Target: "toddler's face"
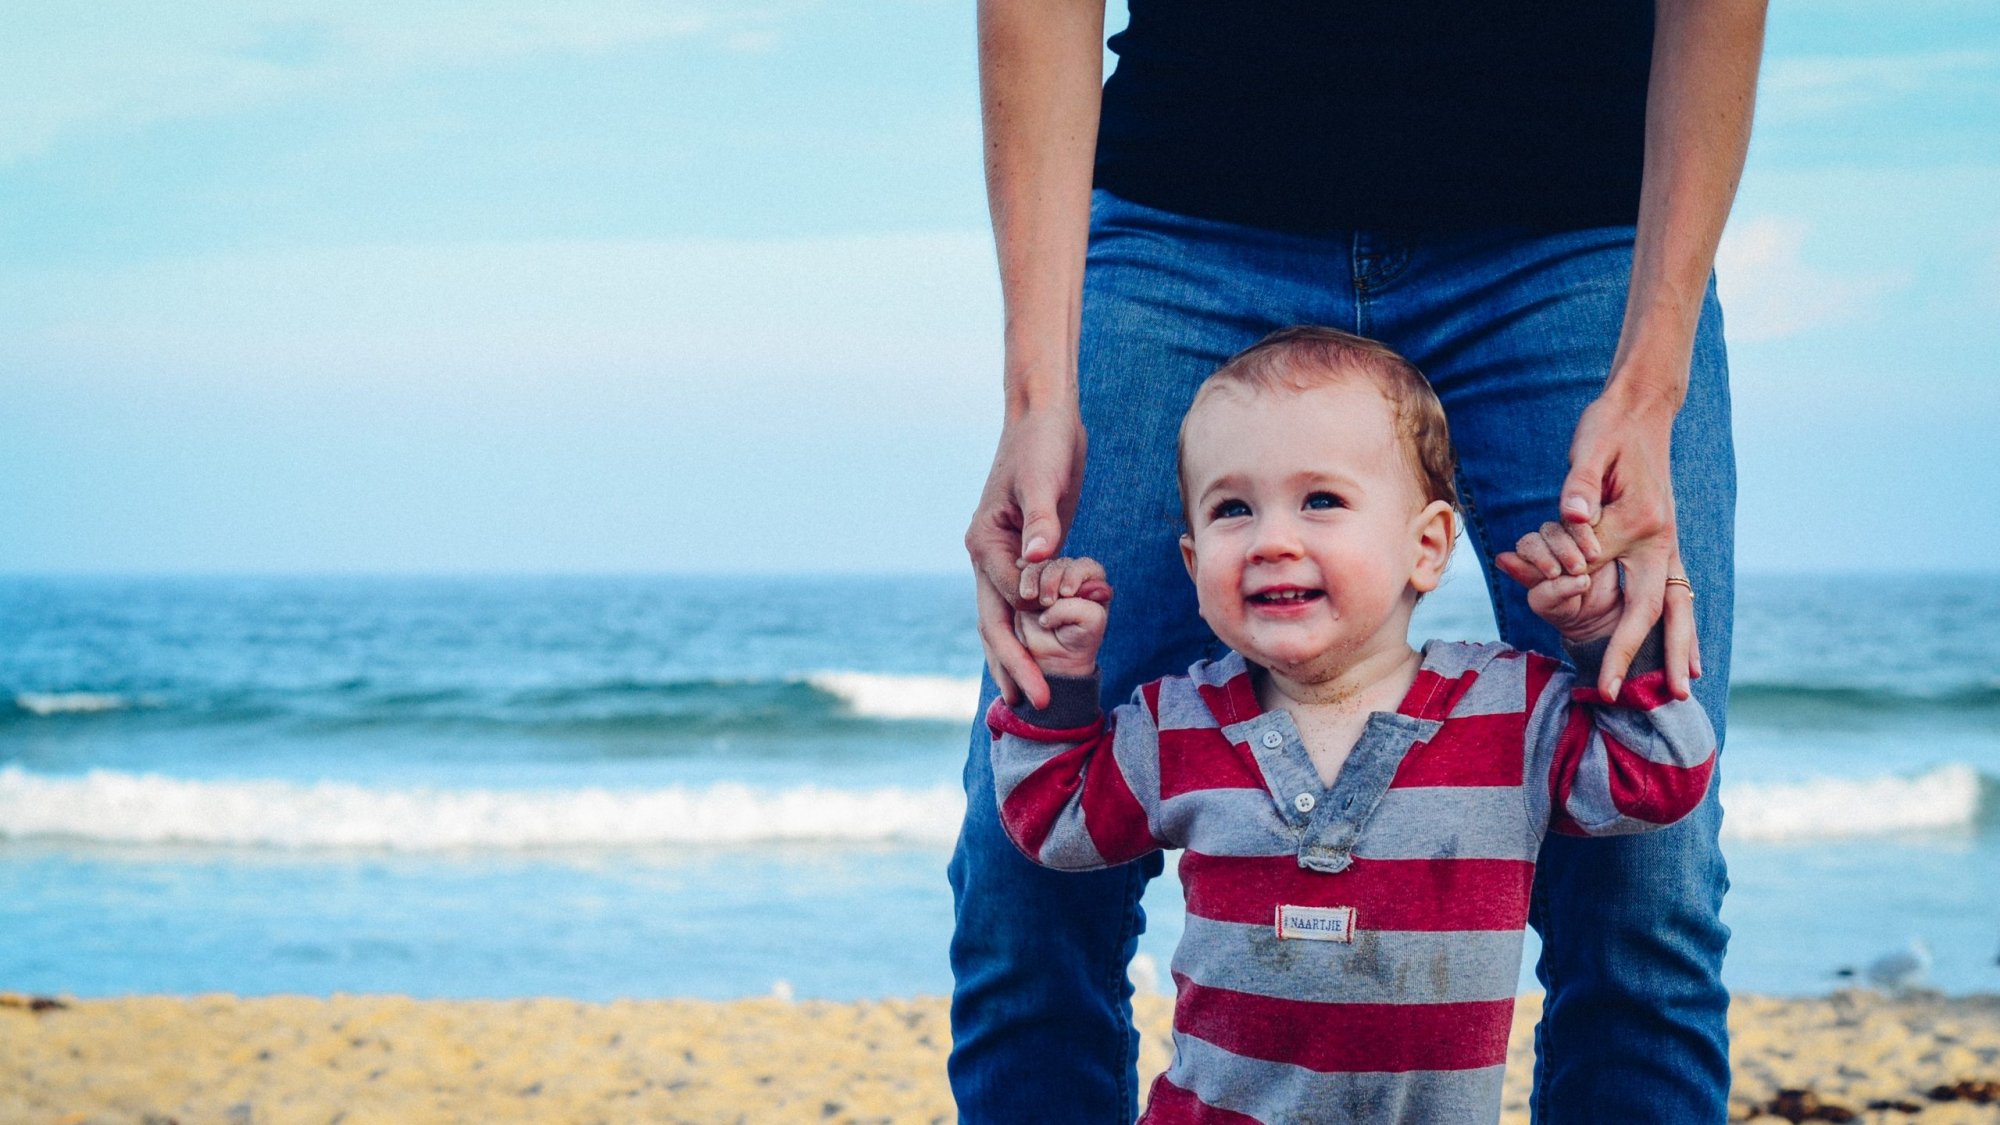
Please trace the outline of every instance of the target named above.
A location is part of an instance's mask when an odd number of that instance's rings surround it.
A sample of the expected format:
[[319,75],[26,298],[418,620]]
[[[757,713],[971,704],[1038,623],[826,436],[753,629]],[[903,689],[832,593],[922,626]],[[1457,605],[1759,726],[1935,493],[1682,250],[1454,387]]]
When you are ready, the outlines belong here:
[[1394,408],[1370,378],[1359,375],[1302,392],[1231,390],[1204,398],[1188,420],[1184,459],[1191,532],[1181,542],[1204,618],[1220,639],[1252,661],[1301,682],[1322,682],[1386,645],[1406,645],[1408,622],[1417,594],[1435,588],[1449,550],[1452,525],[1447,516],[1440,536],[1436,516],[1444,502],[1426,503],[1396,438]]

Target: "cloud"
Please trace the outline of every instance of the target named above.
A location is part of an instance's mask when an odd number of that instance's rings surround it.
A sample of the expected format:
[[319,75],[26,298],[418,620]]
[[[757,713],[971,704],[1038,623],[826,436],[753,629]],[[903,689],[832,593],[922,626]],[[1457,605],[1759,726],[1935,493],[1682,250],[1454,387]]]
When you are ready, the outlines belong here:
[[1750,341],[1783,338],[1828,325],[1869,318],[1869,302],[1891,291],[1909,286],[1914,279],[1906,269],[1852,274],[1832,271],[1807,263],[1803,252],[1812,228],[1801,220],[1773,217],[1757,217],[1730,225],[1718,251],[1716,273],[1732,341]]
[[1894,55],[1773,57],[1765,63],[1759,92],[1758,127],[1779,127],[1807,120],[1848,115],[1858,110],[1922,95],[1941,95],[1957,99],[1991,99],[2000,89],[2000,50],[1957,50]]
[[76,8],[60,5],[7,5],[0,17],[0,117],[0,166],[35,157],[81,130],[130,128],[166,120],[226,113],[320,91],[351,88],[430,68],[488,64],[544,52],[590,54],[658,42],[704,38],[725,44],[764,43],[785,10],[779,3],[712,5],[696,0],[585,0],[553,4],[522,0],[454,0],[416,5],[389,0],[355,3],[309,0],[273,4],[239,0],[197,5],[126,2]]

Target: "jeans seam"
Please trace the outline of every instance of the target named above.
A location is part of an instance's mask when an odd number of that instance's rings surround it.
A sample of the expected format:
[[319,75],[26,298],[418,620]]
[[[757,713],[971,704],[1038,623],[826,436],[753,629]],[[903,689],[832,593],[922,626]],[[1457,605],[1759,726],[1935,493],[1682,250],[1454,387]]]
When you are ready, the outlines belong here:
[[1361,234],[1357,230],[1349,241],[1348,275],[1347,280],[1353,300],[1354,312],[1353,331],[1356,335],[1367,336],[1367,285],[1364,279]]
[[1366,338],[1369,334],[1368,310],[1371,303],[1368,288],[1361,272],[1360,237],[1356,234],[1350,268],[1350,287],[1352,292],[1354,312],[1353,333]]
[[[1357,230],[1349,240],[1348,269],[1348,284],[1357,296],[1366,288],[1362,283],[1362,269],[1361,236]],[[1357,298],[1357,329],[1359,325],[1360,317]]]

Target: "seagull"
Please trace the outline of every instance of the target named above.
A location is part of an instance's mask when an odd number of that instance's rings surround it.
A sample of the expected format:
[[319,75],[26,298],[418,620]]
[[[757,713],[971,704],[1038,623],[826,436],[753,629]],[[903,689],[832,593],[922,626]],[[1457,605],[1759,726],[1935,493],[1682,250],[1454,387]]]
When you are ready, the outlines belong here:
[[1865,968],[1865,974],[1870,983],[1890,992],[1903,992],[1921,982],[1932,966],[1932,957],[1927,945],[1919,938],[1913,937],[1905,948],[1879,957]]

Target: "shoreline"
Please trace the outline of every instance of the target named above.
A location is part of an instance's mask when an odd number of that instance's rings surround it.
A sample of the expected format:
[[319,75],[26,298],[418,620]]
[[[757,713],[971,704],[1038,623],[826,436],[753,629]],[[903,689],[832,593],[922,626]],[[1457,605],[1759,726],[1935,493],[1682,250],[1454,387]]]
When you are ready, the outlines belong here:
[[[416,1000],[400,995],[127,997],[83,1000],[0,994],[0,1118],[46,1125],[453,1125],[489,1122],[810,1122],[945,1125],[955,1119],[943,1073],[951,1034],[942,997],[845,1002],[764,998],[732,1000]],[[1816,998],[1736,997],[1732,1008],[1733,1118],[1877,1122],[2000,1124],[2000,995],[1887,997],[1857,989]],[[1532,1028],[1542,997],[1520,997],[1511,1040],[1502,1122],[1525,1125]],[[1143,1034],[1140,1068],[1146,1083],[1169,1062],[1170,996],[1140,995],[1134,1009]]]

